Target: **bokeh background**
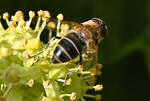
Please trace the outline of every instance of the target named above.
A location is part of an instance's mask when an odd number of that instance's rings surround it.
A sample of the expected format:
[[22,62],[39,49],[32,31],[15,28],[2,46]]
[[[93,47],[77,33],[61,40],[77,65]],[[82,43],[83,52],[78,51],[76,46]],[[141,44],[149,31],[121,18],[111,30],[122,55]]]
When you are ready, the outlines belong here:
[[7,11],[11,14],[14,14],[18,10],[22,10],[27,13],[30,10],[39,10],[41,9],[50,11],[52,16],[55,17],[58,13],[62,13],[65,15],[65,19],[77,22],[81,22],[89,19],[93,17],[97,17],[102,19],[108,27],[108,34],[105,38],[100,45],[99,54],[99,62],[103,64],[104,68],[103,71],[103,75],[100,79],[104,85],[104,89],[102,93],[103,97],[102,101],[150,101],[150,96],[149,98],[150,92],[150,51],[150,0],[0,0],[0,13],[3,13]]

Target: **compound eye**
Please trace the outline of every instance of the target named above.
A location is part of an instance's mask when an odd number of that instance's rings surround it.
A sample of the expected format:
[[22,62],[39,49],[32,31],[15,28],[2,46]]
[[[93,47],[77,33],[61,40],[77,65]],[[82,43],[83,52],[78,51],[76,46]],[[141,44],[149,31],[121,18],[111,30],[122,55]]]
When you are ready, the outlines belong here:
[[[103,22],[101,19],[97,18],[92,18],[91,20],[99,26],[101,31],[101,36],[104,37],[106,36],[107,31],[107,27]],[[98,31],[97,33],[99,33]]]
[[91,20],[95,23],[99,25],[100,27],[103,23],[103,21],[101,19],[97,18],[92,18]]
[[107,27],[103,22],[102,29],[101,27],[102,32],[101,36],[104,37],[106,36],[107,31]]

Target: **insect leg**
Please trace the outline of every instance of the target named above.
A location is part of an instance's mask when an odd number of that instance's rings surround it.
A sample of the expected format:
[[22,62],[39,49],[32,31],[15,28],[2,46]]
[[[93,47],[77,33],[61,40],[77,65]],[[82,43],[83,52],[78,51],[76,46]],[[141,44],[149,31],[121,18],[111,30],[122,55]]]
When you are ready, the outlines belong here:
[[80,65],[82,65],[82,60],[83,62],[82,55],[83,54],[80,54],[79,66]]
[[64,90],[65,85],[66,87],[66,83],[69,78],[69,76],[81,70],[82,70],[82,54],[80,54],[80,57],[79,64],[78,68],[72,71],[67,73],[65,78],[65,82],[63,84],[63,92]]
[[[56,39],[56,37],[53,37],[46,45],[45,49],[47,49],[51,43],[52,41]],[[35,58],[39,55],[43,53],[45,51],[41,51],[36,54],[32,56],[31,57],[31,58]]]
[[56,39],[55,35],[52,39],[51,37],[51,39],[47,44],[45,48],[46,50],[48,48],[52,41]]

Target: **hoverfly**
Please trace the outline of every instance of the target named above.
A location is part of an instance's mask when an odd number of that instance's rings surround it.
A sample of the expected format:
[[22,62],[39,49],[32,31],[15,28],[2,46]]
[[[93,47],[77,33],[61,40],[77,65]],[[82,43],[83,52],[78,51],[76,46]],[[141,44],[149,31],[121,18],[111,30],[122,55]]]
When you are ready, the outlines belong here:
[[88,50],[93,49],[95,49],[98,45],[99,41],[103,39],[106,33],[107,29],[106,25],[103,22],[103,21],[97,18],[92,18],[91,20],[81,23],[81,24],[73,22],[68,22],[64,21],[63,23],[69,23],[67,24],[71,25],[71,29],[69,30],[65,36],[61,37],[59,42],[56,47],[54,51],[54,54],[52,58],[52,62],[55,64],[67,62],[74,59],[75,58],[79,56],[80,58],[80,64],[82,64],[82,54]]
[[[107,31],[107,27],[101,19],[97,18],[93,18],[89,20],[82,23],[78,23],[74,22],[63,21],[62,24],[67,24],[71,26],[70,28],[63,37],[59,37],[60,38],[60,39],[54,50],[54,51],[51,62],[52,61],[55,64],[64,63],[74,59],[78,57],[80,57],[79,60],[79,66],[83,65],[82,64],[83,59],[82,58],[82,54],[87,52],[89,50],[94,50],[98,51],[98,45],[101,40],[105,37]],[[67,73],[65,80],[66,81],[70,75],[78,71],[79,71],[80,68],[77,68],[77,70]],[[54,36],[48,43],[46,47],[47,49],[49,45],[50,45],[51,41],[58,37],[57,36]],[[63,86],[64,88],[65,84],[65,82]],[[54,20],[54,22],[58,22],[56,21]],[[42,53],[41,51],[40,53]],[[96,60],[97,62],[97,59]]]

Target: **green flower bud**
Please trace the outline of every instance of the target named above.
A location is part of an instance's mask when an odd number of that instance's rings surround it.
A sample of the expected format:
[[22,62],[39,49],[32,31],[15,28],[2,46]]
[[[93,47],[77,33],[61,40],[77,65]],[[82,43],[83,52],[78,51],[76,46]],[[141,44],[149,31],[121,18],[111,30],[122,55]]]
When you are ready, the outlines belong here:
[[19,69],[15,67],[9,67],[5,72],[4,76],[7,82],[8,81],[10,83],[18,83],[20,79],[19,73],[20,75]]
[[39,40],[34,39],[30,39],[29,41],[28,39],[26,46],[25,45],[26,49],[33,50],[37,50],[41,48],[42,46],[42,42]]
[[12,55],[12,49],[11,48],[1,47],[0,50],[0,57],[2,58],[6,58]]

